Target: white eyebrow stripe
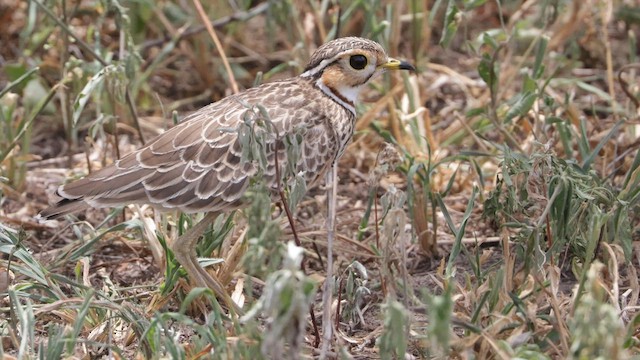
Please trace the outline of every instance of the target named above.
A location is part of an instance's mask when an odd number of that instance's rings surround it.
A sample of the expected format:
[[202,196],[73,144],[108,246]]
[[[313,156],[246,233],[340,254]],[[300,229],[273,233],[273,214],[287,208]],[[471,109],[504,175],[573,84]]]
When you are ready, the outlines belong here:
[[306,71],[299,76],[303,77],[312,77],[316,74],[318,73],[336,60],[339,56],[340,55],[337,55],[329,59],[322,60],[318,65],[313,68]]
[[[363,54],[359,49],[350,49],[341,52],[330,58],[322,60],[319,64],[312,68],[304,72],[299,76],[304,77],[312,77],[320,72],[330,64],[334,62],[342,56],[350,54]],[[371,61],[369,56],[365,55],[368,61]]]

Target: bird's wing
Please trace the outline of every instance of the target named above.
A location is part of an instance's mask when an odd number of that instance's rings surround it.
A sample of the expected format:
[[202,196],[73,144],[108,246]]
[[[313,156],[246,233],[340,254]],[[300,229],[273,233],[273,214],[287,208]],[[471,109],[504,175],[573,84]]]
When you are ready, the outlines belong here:
[[[58,189],[58,193],[63,199],[59,205],[82,202],[94,207],[105,207],[133,203],[149,203],[161,209],[178,209],[185,212],[224,211],[238,206],[252,176],[263,174],[269,186],[273,186],[276,174],[274,153],[276,146],[276,138],[283,139],[288,135],[293,139],[301,139],[296,169],[305,173],[307,180],[312,180],[326,168],[326,164],[335,158],[336,150],[330,145],[335,137],[322,110],[322,106],[306,99],[298,82],[277,82],[262,85],[205,107],[185,118],[183,122],[165,132],[140,149],[127,155],[112,165],[95,172],[84,178],[62,186]],[[278,146],[278,168],[283,169],[287,162],[287,152],[281,140]],[[247,143],[251,149],[258,144],[257,152],[247,148]],[[263,155],[262,162],[259,154],[262,148]],[[256,122],[264,125],[256,127]],[[46,209],[43,216],[48,216]]]

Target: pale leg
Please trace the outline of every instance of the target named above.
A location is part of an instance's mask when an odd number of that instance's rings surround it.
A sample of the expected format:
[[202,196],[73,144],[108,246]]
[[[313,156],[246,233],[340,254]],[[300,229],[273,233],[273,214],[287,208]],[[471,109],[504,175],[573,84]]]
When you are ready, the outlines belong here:
[[328,172],[326,178],[327,196],[328,210],[326,226],[327,228],[327,266],[326,275],[323,292],[323,342],[320,355],[320,359],[324,359],[330,347],[332,340],[332,335],[333,325],[331,313],[333,282],[332,276],[333,259],[332,250],[335,233],[336,205],[337,195],[337,173],[336,164],[334,161]]
[[231,308],[233,308],[238,315],[243,313],[239,307],[230,297],[224,287],[216,277],[207,272],[199,265],[195,249],[197,241],[207,228],[217,217],[218,213],[208,213],[205,217],[185,233],[172,242],[170,246],[176,258],[185,269],[189,277],[197,286],[209,288]]

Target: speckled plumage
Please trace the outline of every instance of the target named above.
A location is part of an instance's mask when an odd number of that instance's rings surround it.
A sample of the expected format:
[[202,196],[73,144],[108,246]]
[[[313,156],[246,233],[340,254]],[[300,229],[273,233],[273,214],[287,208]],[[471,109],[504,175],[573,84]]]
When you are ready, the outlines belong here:
[[[319,47],[311,57],[304,73],[297,77],[264,84],[225,98],[190,114],[179,124],[154,139],[142,148],[122,158],[112,165],[91,174],[84,178],[62,186],[56,192],[63,200],[40,213],[44,218],[55,217],[93,207],[108,207],[131,203],[150,204],[161,210],[179,210],[186,213],[227,211],[239,207],[250,178],[258,171],[256,162],[240,162],[242,149],[237,130],[247,113],[253,107],[259,106],[266,111],[281,138],[296,131],[303,135],[302,150],[295,169],[304,174],[308,183],[314,183],[343,152],[352,135],[355,121],[355,98],[363,85],[376,75],[384,71],[384,66],[394,60],[398,69],[408,69],[395,60],[389,59],[381,46],[375,42],[363,38],[347,37],[334,40]],[[275,187],[274,137],[266,153],[269,165],[263,174],[270,186]],[[368,58],[367,68],[357,70],[349,67],[349,56],[364,55]],[[286,151],[279,151],[279,168],[286,166]]]
[[[264,84],[209,105],[188,116],[179,124],[152,140],[144,147],[127,155],[115,163],[84,178],[60,187],[57,192],[64,199],[57,212],[61,214],[87,207],[103,207],[131,203],[148,203],[161,210],[179,210],[187,213],[231,210],[238,207],[251,177],[257,174],[259,167],[257,160],[241,162],[242,149],[237,130],[246,116],[260,116],[259,110],[251,107],[260,106],[266,110],[280,137],[296,132],[303,136],[300,156],[296,165],[297,172],[303,172],[308,183],[315,182],[343,150],[351,136],[354,128],[355,116],[324,94],[307,79],[297,77]],[[268,137],[267,156],[270,165],[263,172],[269,186],[275,187],[274,137]],[[285,150],[279,150],[279,166],[282,170],[287,162]],[[42,216],[52,217],[55,208]]]
[[[176,258],[198,285],[212,288],[228,305],[241,311],[230,298],[219,281],[200,266],[195,251],[196,242],[217,214],[240,207],[245,192],[253,176],[262,175],[272,189],[277,188],[276,174],[282,175],[282,169],[289,168],[296,174],[303,174],[308,184],[316,182],[341,156],[352,136],[356,119],[355,104],[359,93],[369,81],[386,70],[413,70],[411,65],[388,57],[380,45],[367,39],[349,37],[333,40],[319,47],[300,76],[255,87],[225,98],[203,108],[188,116],[179,124],[152,140],[145,146],[110,165],[81,179],[59,187],[57,193],[63,200],[41,212],[42,218],[52,218],[94,207],[107,207],[134,203],[151,204],[161,210],[178,210],[189,213],[204,212],[209,213],[185,234],[171,242],[170,246]],[[264,136],[264,157],[247,156],[246,137],[242,127],[252,122],[272,123],[276,136]],[[287,137],[301,138],[295,166],[288,166],[287,151],[282,140]]]

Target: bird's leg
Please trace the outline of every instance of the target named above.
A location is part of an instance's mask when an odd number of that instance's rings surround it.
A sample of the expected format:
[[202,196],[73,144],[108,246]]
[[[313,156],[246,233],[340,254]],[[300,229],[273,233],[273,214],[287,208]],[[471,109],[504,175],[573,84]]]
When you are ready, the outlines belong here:
[[323,319],[322,323],[323,327],[323,344],[320,356],[321,359],[325,358],[327,352],[330,346],[332,338],[332,330],[331,312],[333,284],[333,277],[332,273],[333,261],[332,251],[335,234],[336,203],[337,193],[337,176],[336,161],[330,167],[326,177],[327,196],[328,210],[326,226],[327,230],[327,269],[323,292]]
[[208,213],[205,217],[181,236],[174,240],[170,246],[176,258],[185,269],[190,279],[195,282],[198,286],[210,288],[218,297],[223,299],[227,306],[234,309],[237,314],[242,314],[242,310],[230,297],[225,288],[216,277],[205,271],[198,262],[197,255],[195,250],[197,241],[207,228],[217,217],[218,213]]

